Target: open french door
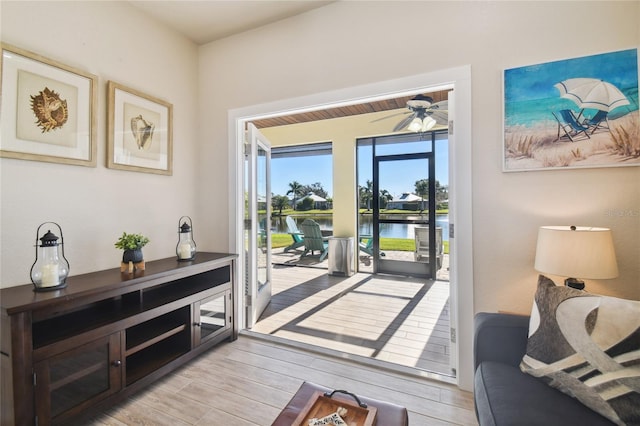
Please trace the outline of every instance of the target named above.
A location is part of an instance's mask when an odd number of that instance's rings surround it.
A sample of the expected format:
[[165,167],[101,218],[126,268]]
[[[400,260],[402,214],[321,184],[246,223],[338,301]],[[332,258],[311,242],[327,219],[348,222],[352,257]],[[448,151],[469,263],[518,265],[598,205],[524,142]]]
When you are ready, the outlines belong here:
[[[457,214],[455,205],[449,205],[449,247],[450,251],[449,260],[450,268],[451,272],[449,290],[450,297],[449,301],[450,305],[450,366],[452,370],[456,371],[456,375],[459,375],[458,360],[458,339],[457,335],[458,323],[458,281],[457,268],[455,265],[459,262],[455,255],[458,253],[457,242],[454,231]],[[456,158],[455,147],[456,147],[454,130],[455,114],[455,90],[451,90],[448,95],[448,121],[449,158]],[[452,168],[449,169],[449,191],[450,197],[458,188]]]
[[271,151],[271,146],[269,142],[252,123],[248,123],[246,148],[245,153],[245,193],[247,197],[245,208],[244,222],[245,248],[247,266],[245,270],[245,315],[247,328],[253,327],[270,301],[272,292],[271,275],[271,235],[270,231],[271,211],[270,167]]

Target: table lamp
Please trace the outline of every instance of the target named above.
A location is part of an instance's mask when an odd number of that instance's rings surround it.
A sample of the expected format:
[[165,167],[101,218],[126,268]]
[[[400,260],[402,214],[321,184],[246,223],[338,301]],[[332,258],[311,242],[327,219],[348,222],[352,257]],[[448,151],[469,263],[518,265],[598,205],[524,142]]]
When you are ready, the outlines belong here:
[[610,279],[618,276],[618,271],[611,233],[610,229],[604,228],[568,226],[543,226],[539,229],[534,267],[538,272],[570,277],[565,280],[565,285],[580,290],[584,289],[585,285],[581,279]]

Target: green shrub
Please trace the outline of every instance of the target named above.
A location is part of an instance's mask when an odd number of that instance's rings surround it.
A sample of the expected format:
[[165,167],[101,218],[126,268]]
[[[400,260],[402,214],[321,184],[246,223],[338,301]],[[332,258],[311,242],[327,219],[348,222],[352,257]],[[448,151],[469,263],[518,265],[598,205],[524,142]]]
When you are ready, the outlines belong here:
[[139,249],[146,245],[150,240],[146,237],[140,234],[128,234],[124,231],[122,235],[114,245],[117,248],[124,250],[132,250]]

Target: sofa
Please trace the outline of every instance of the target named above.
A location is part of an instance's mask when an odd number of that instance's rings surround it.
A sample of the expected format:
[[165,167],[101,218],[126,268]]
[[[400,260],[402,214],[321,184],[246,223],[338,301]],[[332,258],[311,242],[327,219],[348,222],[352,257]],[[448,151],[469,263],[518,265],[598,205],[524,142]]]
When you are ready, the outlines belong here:
[[587,407],[577,400],[551,387],[541,380],[521,371],[519,365],[526,351],[530,317],[499,313],[480,313],[475,316],[474,353],[475,374],[474,381],[474,395],[476,414],[480,426],[532,425],[555,426],[582,425],[597,426],[615,424]]

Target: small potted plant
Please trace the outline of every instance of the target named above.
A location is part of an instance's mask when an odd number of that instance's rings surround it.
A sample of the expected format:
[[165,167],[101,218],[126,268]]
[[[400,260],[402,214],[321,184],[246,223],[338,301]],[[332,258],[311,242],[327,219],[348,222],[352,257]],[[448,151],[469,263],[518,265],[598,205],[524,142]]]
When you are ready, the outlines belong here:
[[131,262],[138,263],[143,261],[143,256],[142,249],[150,240],[141,234],[128,234],[125,231],[115,244],[115,247],[124,250],[122,262],[127,263]]

